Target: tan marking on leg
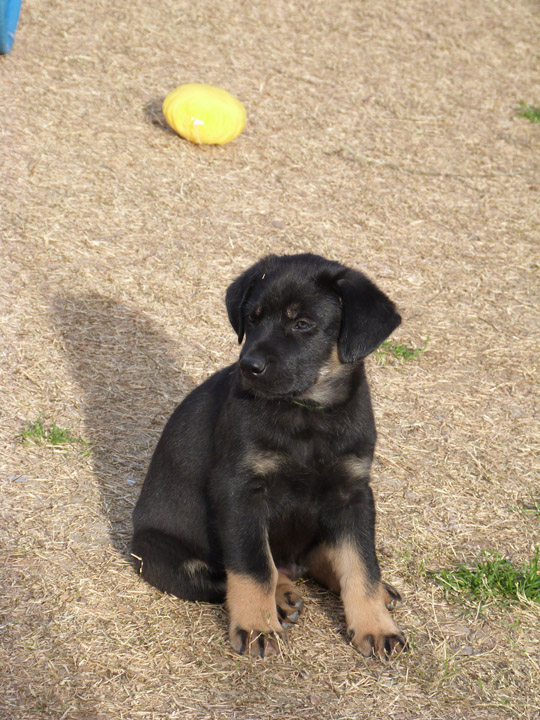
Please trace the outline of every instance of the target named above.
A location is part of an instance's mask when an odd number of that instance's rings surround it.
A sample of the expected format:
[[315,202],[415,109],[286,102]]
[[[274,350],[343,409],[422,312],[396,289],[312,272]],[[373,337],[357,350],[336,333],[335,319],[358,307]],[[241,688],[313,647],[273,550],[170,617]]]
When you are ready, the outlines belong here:
[[184,562],[182,567],[186,574],[193,578],[198,575],[202,572],[209,572],[209,567],[207,563],[201,560],[196,559],[192,559]]
[[308,570],[308,575],[333,592],[338,595],[340,594],[340,583],[333,566],[329,555],[325,546],[320,545],[313,550],[308,556],[306,562]]
[[247,575],[227,571],[227,587],[226,602],[229,613],[230,628],[229,635],[231,643],[237,652],[255,656],[276,653],[278,649],[277,637],[281,636],[283,631],[277,615],[276,600],[277,569],[270,583],[262,584]]
[[343,602],[349,638],[354,646],[364,655],[368,657],[374,655],[382,658],[391,654],[395,648],[402,649],[405,645],[405,638],[393,620],[386,607],[387,592],[380,581],[374,585],[369,581],[364,563],[357,549],[348,541],[336,547],[321,547],[317,549],[318,564],[315,568],[324,570],[331,583],[337,582]]

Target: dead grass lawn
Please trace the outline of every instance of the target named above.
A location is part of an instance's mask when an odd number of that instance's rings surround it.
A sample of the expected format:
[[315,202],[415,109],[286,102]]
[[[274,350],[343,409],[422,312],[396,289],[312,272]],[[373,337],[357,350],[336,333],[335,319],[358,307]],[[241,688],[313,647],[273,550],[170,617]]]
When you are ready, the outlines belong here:
[[[540,8],[531,0],[448,0],[347,0],[329,4],[307,0],[238,2],[25,0],[12,55],[0,58],[1,269],[0,430],[2,641],[0,648],[0,717],[10,720],[146,720],[375,719],[411,720],[540,718],[540,613],[533,603],[472,609],[449,601],[424,571],[473,560],[485,548],[520,563],[539,545],[539,518],[522,510],[539,496],[537,407],[540,127],[515,114],[521,102],[540,103]],[[380,437],[373,481],[379,510],[378,543],[385,574],[406,596],[398,621],[411,637],[412,653],[386,666],[362,660],[345,642],[339,603],[315,585],[305,585],[306,612],[282,659],[251,663],[228,648],[224,609],[181,602],[141,584],[126,560],[131,512],[149,456],[167,416],[192,386],[235,357],[237,347],[222,304],[225,288],[234,275],[265,252],[314,251],[366,270],[399,304],[405,320],[395,337],[412,346],[430,345],[416,361],[369,366]],[[246,104],[249,124],[231,146],[198,148],[164,129],[157,107],[168,90],[188,81],[207,81],[228,88]],[[20,431],[40,415],[86,440],[61,449],[21,444]]]

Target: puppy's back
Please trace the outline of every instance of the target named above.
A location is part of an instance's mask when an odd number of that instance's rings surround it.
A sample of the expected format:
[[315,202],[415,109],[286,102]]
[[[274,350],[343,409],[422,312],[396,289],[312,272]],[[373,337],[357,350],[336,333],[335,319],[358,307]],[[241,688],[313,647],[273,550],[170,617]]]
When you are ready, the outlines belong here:
[[183,536],[187,534],[190,538],[199,538],[205,545],[205,539],[202,535],[205,523],[202,519],[207,513],[207,499],[206,488],[214,457],[215,429],[230,389],[231,366],[216,373],[191,392],[176,409],[168,421],[153,455],[141,493],[133,513],[134,531],[153,528],[174,536]]

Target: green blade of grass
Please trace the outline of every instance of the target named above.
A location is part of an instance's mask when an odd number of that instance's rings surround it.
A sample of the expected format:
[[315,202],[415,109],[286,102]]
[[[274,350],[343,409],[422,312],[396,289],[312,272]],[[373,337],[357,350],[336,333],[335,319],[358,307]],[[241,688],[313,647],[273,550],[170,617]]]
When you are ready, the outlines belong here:
[[540,123],[540,106],[536,106],[528,105],[524,102],[520,102],[520,108],[517,112],[518,116],[527,118],[530,121],[534,123]]
[[80,438],[74,436],[69,429],[63,429],[53,422],[49,425],[45,426],[41,414],[36,421],[27,423],[21,434],[21,441],[25,444],[32,444],[37,445],[48,444],[56,447],[62,445],[79,443],[85,445],[86,443]]
[[483,601],[496,598],[502,598],[513,601],[524,599],[540,603],[540,573],[539,564],[540,548],[537,548],[531,561],[525,561],[520,567],[514,567],[509,561],[497,554],[485,551],[481,560],[477,562],[476,566],[470,567],[459,565],[453,569],[427,573],[453,595]]
[[380,365],[384,364],[387,356],[390,356],[403,362],[416,359],[426,350],[429,340],[429,336],[427,336],[423,346],[415,348],[410,347],[405,344],[392,340],[387,340],[383,342],[377,351],[376,356],[377,363]]

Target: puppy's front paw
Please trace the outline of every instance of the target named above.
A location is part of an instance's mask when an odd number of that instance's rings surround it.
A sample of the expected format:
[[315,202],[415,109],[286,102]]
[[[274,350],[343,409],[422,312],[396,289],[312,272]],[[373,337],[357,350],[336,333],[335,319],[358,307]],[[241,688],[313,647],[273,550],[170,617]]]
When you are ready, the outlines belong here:
[[238,627],[230,627],[229,637],[232,645],[236,652],[242,655],[262,658],[273,655],[279,654],[280,648],[285,642],[285,636],[282,630],[278,631],[268,631],[249,629]]
[[267,584],[262,584],[250,576],[227,572],[227,602],[230,618],[229,639],[236,652],[254,657],[263,657],[278,653],[285,638],[283,628],[278,618],[276,603],[276,580]]
[[406,638],[394,621],[389,612],[390,608],[399,607],[402,599],[394,588],[382,582],[379,591],[373,594],[357,598],[353,607],[346,608],[347,624],[347,636],[352,645],[365,657],[375,657],[381,659],[388,659],[408,649]]
[[[395,625],[395,629],[368,628],[364,627],[356,629],[349,629],[348,633],[348,637],[352,645],[365,657],[375,657],[381,659],[389,659],[393,654],[397,655],[406,650],[407,650],[407,642],[403,633]],[[373,629],[373,633],[368,631]]]

